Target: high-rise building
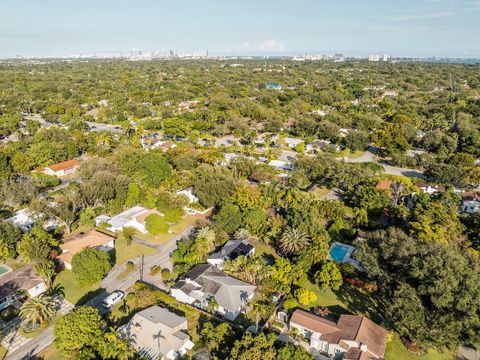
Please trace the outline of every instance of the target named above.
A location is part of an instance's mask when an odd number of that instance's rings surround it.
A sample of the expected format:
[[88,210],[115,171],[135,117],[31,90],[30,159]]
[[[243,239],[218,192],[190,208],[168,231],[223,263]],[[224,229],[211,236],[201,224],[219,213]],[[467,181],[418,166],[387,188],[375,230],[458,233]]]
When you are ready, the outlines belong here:
[[384,54],[383,56],[383,60],[384,62],[388,61],[389,57],[388,54]]

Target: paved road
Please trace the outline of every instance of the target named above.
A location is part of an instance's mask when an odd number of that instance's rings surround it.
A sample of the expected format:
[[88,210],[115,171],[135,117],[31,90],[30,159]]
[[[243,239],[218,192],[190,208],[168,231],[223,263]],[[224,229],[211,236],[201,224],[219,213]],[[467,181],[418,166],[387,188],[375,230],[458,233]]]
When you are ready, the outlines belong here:
[[381,165],[385,169],[385,173],[391,175],[399,175],[409,177],[413,177],[424,178],[423,172],[417,169],[403,168],[389,165],[383,162],[377,162],[375,159],[376,156],[373,148],[372,151],[366,151],[359,157],[352,159],[344,158],[345,162],[356,163],[372,162]]
[[[117,276],[126,269],[125,264],[119,266],[115,266],[112,270],[102,282],[103,291],[87,302],[85,305],[96,307],[101,315],[105,314],[108,311],[101,306],[102,301],[108,294],[117,289],[125,291],[143,277],[139,270],[135,270],[122,280],[117,279]],[[193,228],[192,225],[181,234],[162,245],[162,249],[156,254],[145,256],[143,260],[143,267],[144,269],[143,280],[159,287],[164,286],[159,276],[153,277],[149,275],[150,268],[155,265],[161,266],[163,268],[171,268],[170,253],[176,249],[178,241],[182,238],[189,235]],[[5,360],[18,360],[29,359],[51,345],[54,339],[53,330],[52,326],[39,335],[33,338],[22,348],[6,356]],[[141,262],[141,257],[132,260],[138,264]]]

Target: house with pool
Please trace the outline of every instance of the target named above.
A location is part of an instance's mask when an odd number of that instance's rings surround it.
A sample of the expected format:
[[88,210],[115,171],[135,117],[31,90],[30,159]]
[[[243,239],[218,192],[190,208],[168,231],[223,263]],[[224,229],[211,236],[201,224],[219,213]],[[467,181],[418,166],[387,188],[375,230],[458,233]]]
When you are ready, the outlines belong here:
[[330,256],[332,260],[338,263],[348,263],[350,264],[359,270],[364,271],[361,265],[354,257],[355,253],[357,249],[356,247],[338,242],[334,242],[330,247]]

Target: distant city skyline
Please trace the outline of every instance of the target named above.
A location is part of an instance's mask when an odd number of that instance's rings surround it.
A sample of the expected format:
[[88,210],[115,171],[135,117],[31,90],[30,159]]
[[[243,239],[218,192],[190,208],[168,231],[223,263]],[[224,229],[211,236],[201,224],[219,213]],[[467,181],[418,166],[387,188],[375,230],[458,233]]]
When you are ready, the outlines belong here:
[[341,0],[336,2],[320,0],[230,0],[184,0],[168,1],[138,0],[134,2],[125,0],[98,0],[68,1],[50,0],[3,0],[0,8],[3,16],[0,25],[0,57],[66,56],[76,54],[117,53],[138,50],[168,53],[170,49],[180,53],[208,51],[212,55],[287,55],[344,53],[350,56],[367,56],[372,54],[413,57],[480,57],[480,0],[406,0],[402,1],[384,0]]

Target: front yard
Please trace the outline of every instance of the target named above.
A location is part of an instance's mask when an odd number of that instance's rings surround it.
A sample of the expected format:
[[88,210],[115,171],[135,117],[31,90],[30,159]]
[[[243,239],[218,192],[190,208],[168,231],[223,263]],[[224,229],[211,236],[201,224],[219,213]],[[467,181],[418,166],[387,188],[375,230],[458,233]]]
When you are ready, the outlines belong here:
[[137,237],[149,242],[160,245],[165,243],[170,240],[180,235],[191,226],[198,220],[204,218],[204,216],[200,216],[184,215],[180,220],[169,228],[169,232],[165,234],[153,235],[149,233],[144,234],[140,233],[136,234]]
[[100,284],[93,285],[89,287],[84,288],[79,285],[72,271],[65,269],[58,274],[53,285],[62,287],[65,295],[65,299],[74,304],[74,305],[78,305],[84,303],[94,296],[100,288]]

